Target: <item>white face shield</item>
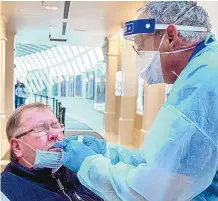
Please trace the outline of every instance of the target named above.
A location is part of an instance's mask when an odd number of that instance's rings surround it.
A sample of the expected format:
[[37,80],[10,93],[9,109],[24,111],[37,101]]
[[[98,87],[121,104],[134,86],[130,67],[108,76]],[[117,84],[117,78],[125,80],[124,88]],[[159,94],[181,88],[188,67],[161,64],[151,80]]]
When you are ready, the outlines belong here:
[[[133,96],[137,95],[137,90],[139,79],[139,77],[144,80],[145,84],[155,84],[164,83],[164,81],[161,64],[160,54],[172,54],[172,53],[184,51],[195,48],[196,47],[192,47],[171,52],[158,52],[161,46],[165,36],[164,32],[169,25],[167,24],[156,24],[154,19],[139,19],[131,21],[125,23],[124,28],[123,54],[122,77],[122,96]],[[208,30],[204,27],[197,27],[189,26],[175,25],[178,31],[184,31],[205,32]]]

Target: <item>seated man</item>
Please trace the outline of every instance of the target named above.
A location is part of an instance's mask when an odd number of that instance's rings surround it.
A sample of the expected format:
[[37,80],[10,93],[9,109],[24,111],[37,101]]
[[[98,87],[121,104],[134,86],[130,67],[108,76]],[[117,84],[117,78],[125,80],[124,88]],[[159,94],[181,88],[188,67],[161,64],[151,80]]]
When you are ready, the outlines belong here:
[[101,201],[102,199],[80,184],[79,180],[75,174],[61,165],[60,161],[62,157],[61,149],[53,148],[54,143],[63,138],[63,134],[62,129],[56,117],[50,109],[44,104],[37,103],[35,104],[23,105],[14,112],[10,117],[8,121],[6,131],[9,142],[10,140],[11,156],[11,161],[7,166],[1,175],[1,200],[20,201],[78,201],[76,200],[85,201]]

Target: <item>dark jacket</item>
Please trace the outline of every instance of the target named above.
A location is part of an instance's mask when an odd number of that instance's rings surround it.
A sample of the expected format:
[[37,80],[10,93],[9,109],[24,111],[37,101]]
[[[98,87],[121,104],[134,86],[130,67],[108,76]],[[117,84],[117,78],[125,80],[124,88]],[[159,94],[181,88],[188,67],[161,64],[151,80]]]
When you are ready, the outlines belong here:
[[12,161],[4,170],[1,175],[1,190],[10,201],[71,201],[103,201],[102,199],[82,185],[79,181],[76,175],[72,172],[64,167],[60,168],[60,169],[55,175],[51,176],[51,169],[36,170],[30,171],[26,169],[22,166],[17,163]]

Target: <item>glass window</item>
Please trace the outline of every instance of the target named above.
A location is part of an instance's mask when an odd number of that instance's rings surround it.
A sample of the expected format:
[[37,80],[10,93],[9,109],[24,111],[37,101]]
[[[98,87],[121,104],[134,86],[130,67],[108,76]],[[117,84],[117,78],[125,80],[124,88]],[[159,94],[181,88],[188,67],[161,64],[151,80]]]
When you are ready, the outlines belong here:
[[41,51],[42,57],[43,55],[44,60],[47,64],[47,66],[52,66],[52,64],[49,58],[48,57],[48,56],[44,50],[42,53]]
[[62,82],[64,80],[63,76],[58,76],[58,82]]
[[20,66],[22,70],[26,75],[27,73],[27,69],[25,64],[23,62],[21,66]]
[[63,73],[62,72],[59,65],[55,67],[56,73],[57,71],[58,76],[62,76]]
[[19,60],[23,63],[23,67],[26,68],[27,71],[29,71],[29,68],[31,70],[29,65],[28,62],[27,62],[25,57],[23,57]]
[[[47,55],[50,59],[51,58],[53,57],[53,53],[52,53],[51,49],[47,49],[49,50],[46,50]],[[52,47],[52,49],[53,49],[53,48]]]
[[43,57],[40,53],[36,53],[36,55],[41,64],[43,68],[46,68],[47,66],[46,62],[45,62]]
[[78,47],[72,46],[71,47],[72,51],[73,49],[74,56],[77,56],[79,53],[78,49],[76,48]]
[[57,49],[60,55],[61,53],[61,55],[64,54],[65,54],[64,48],[62,46],[58,46]]
[[26,58],[27,57],[23,57],[21,60],[25,65],[25,66],[27,69],[27,71],[31,71],[32,70],[30,65]]
[[86,51],[91,49],[91,47],[85,47]]
[[44,51],[40,52],[40,53],[44,59],[48,59],[46,58],[48,57],[45,51]]
[[52,66],[52,64],[49,58],[45,59],[45,62],[49,65],[47,66]]
[[41,90],[42,89],[44,88],[42,81],[42,79],[38,71],[35,71],[34,73],[37,80],[39,84]]
[[74,57],[72,50],[70,47],[71,46],[68,46],[64,45],[63,47],[65,51],[66,55],[67,53],[68,58],[70,58],[70,59]]
[[54,68],[54,67],[50,68],[49,69],[49,75],[53,76],[57,76],[57,74]]
[[47,96],[48,94],[48,88],[47,87],[42,90],[42,94],[43,96]]
[[103,51],[102,53],[102,48],[98,47],[97,48],[96,46],[95,51],[97,55],[97,57],[99,61],[103,61],[104,60]]
[[14,76],[15,80],[14,78],[16,84],[16,80],[20,80],[17,78],[21,77],[18,75],[18,72],[16,68],[15,68],[14,72]]
[[54,55],[55,56],[59,55],[59,53],[57,49],[58,48],[53,48],[51,49]]
[[95,76],[96,80],[95,78],[95,108],[98,110],[104,110],[105,100],[106,84],[106,67],[103,66],[102,68],[98,68],[96,71]]
[[24,76],[25,76],[26,72],[26,71],[23,70],[22,67],[17,65],[17,67],[15,68],[19,69],[21,75]]
[[42,60],[45,60],[46,58],[45,54],[43,53],[45,52],[41,52],[39,53],[40,55]]
[[35,82],[31,79],[28,78],[28,79],[30,83],[30,85],[33,91],[33,93],[37,93],[37,90]]
[[15,70],[17,74],[17,78],[21,77],[22,75],[21,71],[20,73],[20,68],[19,68],[16,66]]
[[31,66],[32,69],[36,69],[37,68],[35,63],[29,55],[27,56],[26,57],[27,60]]
[[33,83],[31,85],[32,87],[35,91],[35,93],[40,90],[39,87],[39,85],[35,77],[36,76],[28,75],[28,79],[31,80],[29,81]]
[[88,54],[89,54],[89,58],[90,58],[93,65],[94,65],[98,62],[97,61],[96,57],[93,51],[89,51]]
[[36,56],[34,55],[36,54],[32,54],[31,57],[34,62],[38,61],[37,60]]
[[69,78],[69,75],[65,75],[63,76],[65,81],[66,79],[68,82]]
[[75,85],[75,95],[78,96],[82,96],[82,75],[78,75],[76,76]]
[[55,57],[58,63],[63,63],[63,61],[60,55],[56,55]]
[[86,72],[86,98],[92,100],[94,100],[94,78],[93,80],[94,76],[92,72]]
[[57,63],[56,59],[57,58],[53,57],[51,58],[50,58],[52,65],[56,65]]
[[74,79],[75,78],[71,77],[68,82],[68,96],[73,97],[74,95]]
[[65,45],[61,47],[63,47],[65,51],[66,52],[71,51],[71,48],[69,46]]
[[90,69],[91,68],[91,64],[87,55],[85,54],[83,55],[82,56],[82,57],[86,67],[86,69]]
[[[49,68],[45,69],[42,69],[44,73],[47,80],[49,80],[49,81],[51,84],[52,86],[54,83],[54,81],[53,77],[56,76],[56,72],[55,75],[52,75],[50,72],[51,68],[47,69]],[[54,72],[54,69],[53,70]]]
[[58,96],[58,84],[56,82],[52,87],[52,95],[54,96]]
[[21,75],[25,74],[24,73],[21,68],[18,64],[17,62],[15,70],[16,69],[19,73]]
[[79,51],[82,53],[85,52],[85,48],[83,47],[79,47]]
[[66,97],[67,93],[66,94],[67,90],[67,80],[63,80],[61,83],[61,96]]
[[27,74],[27,70],[25,66],[26,65],[21,65],[20,68],[24,73],[25,76]]
[[68,75],[68,72],[65,65],[63,63],[62,65],[61,63],[60,68],[62,71],[63,75]]
[[42,81],[45,83],[49,82],[49,81],[46,76],[43,69],[40,69],[39,72],[42,78]]
[[71,50],[69,51],[66,52],[66,53],[70,59],[74,57],[74,56]]
[[73,61],[72,59],[71,64],[73,67],[75,74],[79,74],[80,72],[80,71],[77,64],[76,63],[74,59]]
[[45,73],[44,69],[41,69],[40,72],[43,78],[43,80],[46,80],[44,81],[48,80],[49,81],[48,77]]
[[82,61],[83,60],[79,57],[76,58],[76,59],[81,72],[85,72],[86,70],[85,66]]
[[63,48],[61,47],[59,48],[58,49],[60,54],[63,61],[69,60],[68,59],[68,57],[67,57],[65,52]]
[[42,66],[38,60],[35,62],[37,69],[41,69],[42,67]]
[[55,49],[54,53],[55,51],[55,57],[58,57],[58,63],[61,62],[63,62],[63,60],[67,60],[68,59],[64,50],[62,47],[63,46],[59,46]]
[[69,74],[70,75],[74,75],[74,72],[72,67],[70,63],[66,63],[66,66],[68,70]]

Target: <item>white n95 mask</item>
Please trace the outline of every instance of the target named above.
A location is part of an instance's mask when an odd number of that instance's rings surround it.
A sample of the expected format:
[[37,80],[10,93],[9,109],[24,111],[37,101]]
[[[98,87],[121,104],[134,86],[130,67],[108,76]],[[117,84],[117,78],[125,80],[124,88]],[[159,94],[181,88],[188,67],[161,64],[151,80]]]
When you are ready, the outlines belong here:
[[160,52],[158,51],[154,51],[152,52],[146,52],[144,55],[137,55],[137,57],[141,57],[143,56],[145,58],[142,60],[148,60],[148,62],[145,67],[141,72],[140,75],[141,78],[147,82],[147,84],[151,85],[152,84],[164,83],[164,81],[161,64],[160,56]]
[[44,168],[48,168],[52,169],[52,173],[56,172],[62,165],[61,160],[63,153],[61,152],[46,151],[38,150],[33,149],[33,148],[26,143],[20,140],[19,141],[23,143],[31,149],[36,152],[35,160],[33,164],[30,164],[26,159],[22,158],[24,162],[30,166],[30,168],[36,169],[35,170]]

